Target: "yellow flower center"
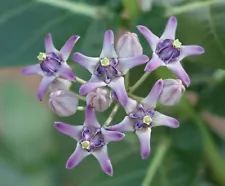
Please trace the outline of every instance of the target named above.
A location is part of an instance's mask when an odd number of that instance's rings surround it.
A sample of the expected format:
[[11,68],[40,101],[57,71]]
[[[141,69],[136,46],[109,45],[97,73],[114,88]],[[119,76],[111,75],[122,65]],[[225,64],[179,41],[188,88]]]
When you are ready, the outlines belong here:
[[144,116],[143,119],[143,123],[147,124],[148,125],[152,122],[152,118],[151,117],[147,115],[148,116]]
[[90,147],[90,142],[86,140],[86,141],[81,142],[81,145],[83,149],[89,149]]
[[181,47],[182,43],[177,39],[173,41],[173,47],[177,48],[178,49]]
[[108,66],[110,64],[110,60],[109,59],[105,57],[106,58],[104,58],[100,61],[102,66]]
[[46,53],[40,52],[38,56],[37,57],[39,61],[41,61],[45,60],[47,56],[46,57]]

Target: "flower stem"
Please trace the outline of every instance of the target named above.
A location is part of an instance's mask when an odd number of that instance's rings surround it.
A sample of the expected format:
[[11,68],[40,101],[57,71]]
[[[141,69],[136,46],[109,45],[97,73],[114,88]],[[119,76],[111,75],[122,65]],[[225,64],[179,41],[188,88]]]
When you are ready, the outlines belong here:
[[77,77],[76,76],[76,81],[81,84],[85,84],[87,82],[81,78]]
[[146,80],[150,73],[149,72],[145,72],[139,80],[131,87],[130,86],[129,93],[135,92],[134,91]]
[[75,92],[73,92],[77,97],[79,99],[83,101],[86,101],[86,98],[83,96],[81,96]]
[[165,156],[169,146],[170,146],[170,142],[168,142],[168,139],[164,139],[159,145],[154,156],[152,161],[150,163],[145,177],[141,185],[142,186],[150,186],[156,172],[163,160]]
[[111,113],[105,122],[103,126],[105,127],[109,125],[115,116],[119,108],[119,104],[116,104],[113,109]]
[[196,112],[192,107],[188,101],[189,100],[183,99],[182,98],[181,104],[182,110],[193,119],[199,128],[201,132],[204,143],[204,153],[205,155],[210,168],[212,169],[212,172],[217,180],[221,185],[225,185],[224,169],[225,165],[225,161],[221,156],[211,135],[206,126],[206,125],[200,116],[200,114],[196,114]]
[[82,111],[86,110],[84,109],[86,108],[82,106],[78,106],[77,109],[77,110]]

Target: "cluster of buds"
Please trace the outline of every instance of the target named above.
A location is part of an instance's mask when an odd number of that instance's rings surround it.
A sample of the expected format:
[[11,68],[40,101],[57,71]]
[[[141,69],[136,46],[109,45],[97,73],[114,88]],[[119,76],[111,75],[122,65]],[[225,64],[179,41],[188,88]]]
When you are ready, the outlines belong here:
[[[76,77],[70,66],[66,62],[79,36],[72,36],[59,51],[54,47],[51,35],[49,33],[45,39],[45,46],[46,52],[38,55],[39,64],[29,66],[23,69],[22,73],[27,75],[36,74],[43,76],[37,95],[38,99],[42,100],[44,93],[49,89],[49,105],[55,113],[61,116],[69,116],[75,114],[77,110],[79,97],[86,101],[85,114],[84,124],[82,126],[72,125],[60,122],[55,122],[55,126],[58,131],[71,137],[77,141],[77,145],[74,152],[69,158],[66,165],[68,169],[74,168],[87,156],[91,154],[98,160],[101,167],[104,172],[109,175],[113,175],[113,170],[111,162],[108,155],[107,146],[108,142],[118,141],[122,140],[125,136],[122,132],[135,132],[140,142],[140,154],[143,159],[147,158],[150,153],[150,139],[152,128],[158,126],[165,126],[173,128],[177,128],[180,124],[175,118],[162,114],[156,110],[157,101],[166,106],[176,105],[185,91],[185,86],[190,86],[190,78],[183,68],[180,62],[186,57],[192,55],[199,55],[205,51],[202,47],[194,45],[183,45],[175,36],[177,25],[177,21],[175,17],[171,17],[168,22],[164,31],[160,38],[153,34],[147,27],[140,25],[137,28],[147,41],[152,49],[152,57],[150,60],[143,52],[142,47],[136,34],[128,32],[121,36],[114,47],[114,35],[111,30],[105,31],[102,51],[98,57],[89,57],[77,52],[73,54],[72,58],[75,62],[88,70],[92,75],[88,81],[80,81],[82,85],[79,90],[79,95],[70,91],[71,82],[76,81]],[[159,79],[153,86],[148,95],[139,102],[135,99],[131,99],[132,95],[131,89],[125,87],[124,76],[130,69],[146,63],[145,72],[152,72],[160,66],[164,66],[170,69],[179,79]],[[104,112],[110,107],[113,101],[122,106],[126,112],[124,119],[119,123],[109,126],[110,122],[101,125],[96,118],[96,112]],[[114,108],[111,114],[115,112]],[[111,121],[112,119],[106,121]]]

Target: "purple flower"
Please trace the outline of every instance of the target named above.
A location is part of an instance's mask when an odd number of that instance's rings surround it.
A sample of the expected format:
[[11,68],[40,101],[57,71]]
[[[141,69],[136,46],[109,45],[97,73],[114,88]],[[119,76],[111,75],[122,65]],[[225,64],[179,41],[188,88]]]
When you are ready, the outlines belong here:
[[145,38],[148,42],[151,47],[152,51],[153,51],[152,58],[147,64],[145,70],[146,71],[152,71],[159,67],[160,66],[166,66],[172,71],[188,86],[190,85],[190,79],[188,75],[183,68],[180,62],[183,59],[188,56],[194,55],[198,55],[204,53],[204,49],[200,46],[194,45],[182,45],[180,41],[177,39],[175,39],[175,34],[177,26],[177,22],[176,18],[172,16],[168,21],[168,22],[164,31],[164,32],[160,38],[159,38],[155,35],[146,27],[141,25],[137,26],[137,28]]
[[[105,86],[107,85],[115,91],[118,97],[119,102],[123,105],[126,105],[127,101],[127,95],[126,90],[124,84],[124,80],[123,75],[130,69],[134,67],[145,63],[148,61],[148,57],[142,54],[134,56],[126,57],[120,57],[117,53],[114,48],[114,36],[113,31],[109,30],[105,32],[102,53],[101,51],[100,57],[88,57],[80,53],[74,53],[73,60],[88,70],[92,75],[91,79],[85,84],[81,86],[80,91],[80,95],[84,95],[96,88]],[[125,52],[127,50],[122,50]]]
[[141,104],[138,105],[137,102],[129,98],[127,106],[124,107],[128,115],[123,119],[123,121],[118,124],[111,126],[107,127],[107,129],[112,130],[124,132],[127,131],[135,131],[139,139],[140,143],[140,152],[143,159],[147,158],[149,156],[150,152],[150,141],[151,131],[152,127],[161,126],[166,126],[174,128],[176,128],[179,126],[179,122],[175,119],[166,115],[162,114],[154,109],[161,93],[163,88],[163,82],[162,80],[158,80],[155,84],[147,97],[142,100]]
[[44,94],[49,86],[57,77],[61,77],[61,78],[73,81],[76,80],[75,75],[70,66],[66,62],[73,48],[73,47],[79,38],[79,36],[75,35],[69,38],[59,52],[56,48],[55,48],[53,43],[51,34],[48,34],[45,39],[45,47],[46,53],[40,53],[37,58],[40,62],[40,64],[32,65],[24,68],[22,71],[23,74],[28,75],[37,74],[43,76],[40,86],[37,93],[37,96],[40,101],[42,100]]
[[86,157],[91,154],[98,160],[101,167],[103,171],[107,174],[111,176],[113,175],[113,170],[111,162],[108,156],[107,149],[107,143],[114,141],[120,141],[125,136],[123,133],[116,131],[109,131],[101,127],[99,123],[96,119],[95,112],[91,106],[86,106],[84,126],[74,126],[70,125],[60,122],[55,122],[55,125],[58,131],[71,137],[77,141],[77,145],[75,150],[69,158],[66,164],[66,168],[71,169],[75,167]]

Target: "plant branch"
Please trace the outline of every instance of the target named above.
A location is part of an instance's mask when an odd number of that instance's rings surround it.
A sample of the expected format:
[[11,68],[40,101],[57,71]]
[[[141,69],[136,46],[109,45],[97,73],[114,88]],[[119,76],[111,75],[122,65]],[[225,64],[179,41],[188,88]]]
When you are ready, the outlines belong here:
[[111,113],[105,122],[103,126],[105,127],[109,125],[115,116],[119,108],[119,104],[116,104],[113,109]]
[[129,93],[135,92],[134,91],[146,80],[150,73],[149,72],[145,72],[139,80],[131,87],[130,86]]

